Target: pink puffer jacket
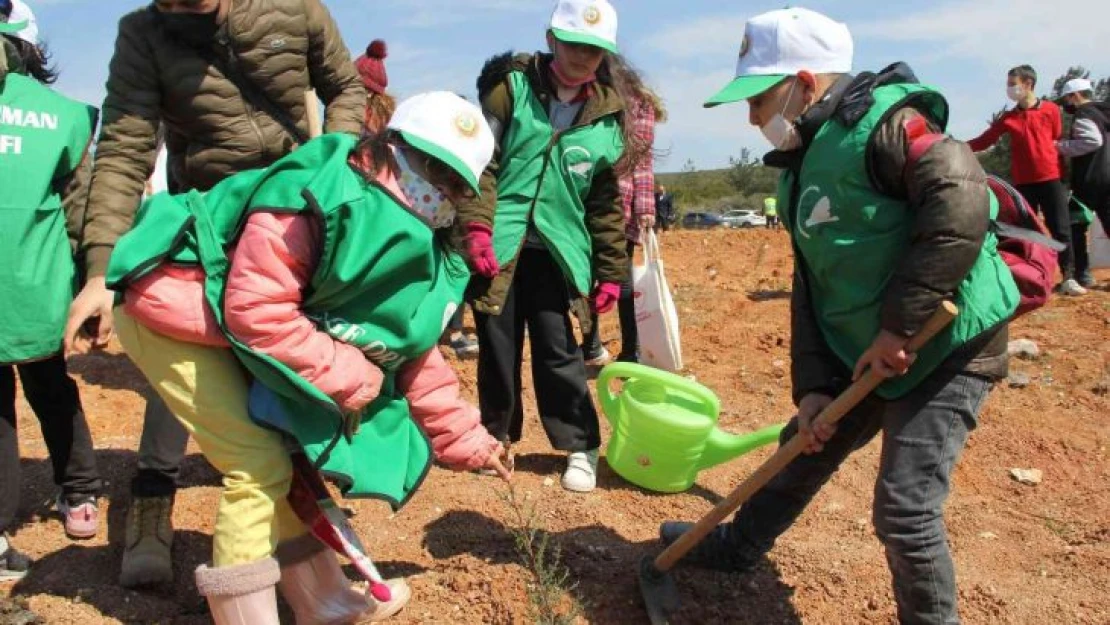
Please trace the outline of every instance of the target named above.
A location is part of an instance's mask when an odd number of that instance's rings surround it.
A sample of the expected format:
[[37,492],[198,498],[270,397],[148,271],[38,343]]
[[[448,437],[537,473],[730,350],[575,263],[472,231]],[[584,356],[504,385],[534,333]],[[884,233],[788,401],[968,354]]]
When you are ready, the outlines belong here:
[[[347,412],[359,411],[379,395],[384,373],[357,348],[320,331],[301,311],[302,295],[315,269],[312,263],[320,244],[317,223],[308,216],[262,212],[251,215],[233,252],[225,297],[225,316],[229,331],[242,343],[283,363],[337,402]],[[458,380],[436,346],[421,357],[404,365],[397,376],[398,387],[408,398],[412,415],[431,438],[437,460],[456,469],[468,470],[483,467],[491,455],[501,453],[501,445],[481,425],[478,410],[460,398]],[[153,330],[177,340],[211,346],[228,346],[203,296],[203,272],[199,268],[163,265],[133,285],[125,295],[124,311]],[[405,197],[390,174],[379,180],[399,197]]]

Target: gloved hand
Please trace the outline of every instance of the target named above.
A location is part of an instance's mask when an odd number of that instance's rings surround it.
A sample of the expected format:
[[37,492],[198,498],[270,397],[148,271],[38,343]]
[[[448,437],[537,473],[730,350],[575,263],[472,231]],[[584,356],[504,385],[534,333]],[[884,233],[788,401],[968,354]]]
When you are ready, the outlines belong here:
[[597,313],[602,314],[610,312],[618,302],[620,294],[620,286],[618,283],[606,282],[602,282],[596,287],[592,297],[592,302],[593,308]]
[[500,268],[494,250],[492,242],[492,228],[484,224],[478,223],[468,223],[466,227],[466,243],[467,251],[472,267],[478,274],[491,279],[499,274]]

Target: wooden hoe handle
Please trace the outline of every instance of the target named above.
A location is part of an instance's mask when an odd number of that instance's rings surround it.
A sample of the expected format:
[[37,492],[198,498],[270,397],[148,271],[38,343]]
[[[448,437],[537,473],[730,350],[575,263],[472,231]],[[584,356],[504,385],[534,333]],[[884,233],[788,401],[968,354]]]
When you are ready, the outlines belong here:
[[[654,562],[656,570],[662,572],[668,571],[720,523],[737,509],[799,455],[805,447],[806,442],[801,436],[795,435],[758,468],[752,474],[694,526],[657,556]],[[872,371],[868,371],[825,408],[816,418],[815,424],[835,424],[886,380]],[[907,353],[916,353],[936,335],[953,321],[959,312],[953,303],[945,301],[917,334],[909,340],[905,349]]]

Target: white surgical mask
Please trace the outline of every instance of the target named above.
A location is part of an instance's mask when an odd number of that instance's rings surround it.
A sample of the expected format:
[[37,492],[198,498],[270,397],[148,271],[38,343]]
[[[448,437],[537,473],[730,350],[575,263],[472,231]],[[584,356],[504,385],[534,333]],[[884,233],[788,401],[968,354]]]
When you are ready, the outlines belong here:
[[761,127],[761,131],[765,137],[777,150],[784,151],[796,150],[802,146],[802,138],[795,123],[786,120],[783,114],[790,103],[797,81],[795,80],[792,85],[784,104],[782,111],[778,113],[769,121]]
[[1025,98],[1026,94],[1025,89],[1020,85],[1014,85],[1007,88],[1007,97],[1012,101],[1019,102]]
[[407,159],[404,150],[394,147],[394,155],[400,170],[398,185],[408,198],[411,204],[410,211],[433,229],[438,229],[448,227],[454,223],[456,210],[454,204],[440,191],[433,185],[418,174],[416,169]]

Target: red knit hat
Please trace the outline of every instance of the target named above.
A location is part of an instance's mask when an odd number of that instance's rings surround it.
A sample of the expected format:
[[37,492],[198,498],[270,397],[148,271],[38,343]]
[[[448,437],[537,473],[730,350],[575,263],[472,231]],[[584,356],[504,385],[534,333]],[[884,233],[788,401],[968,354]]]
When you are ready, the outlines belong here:
[[384,40],[376,39],[367,47],[365,55],[358,57],[355,63],[357,69],[366,88],[371,92],[381,94],[385,93],[388,83],[388,79],[384,61],[388,55],[387,46]]

